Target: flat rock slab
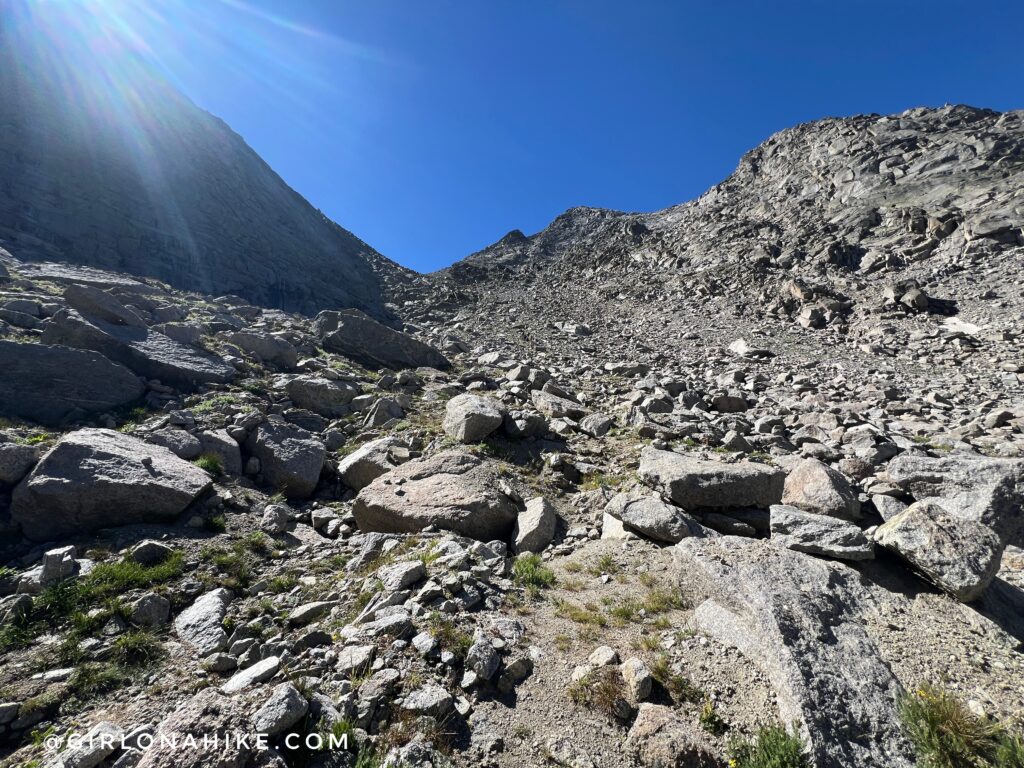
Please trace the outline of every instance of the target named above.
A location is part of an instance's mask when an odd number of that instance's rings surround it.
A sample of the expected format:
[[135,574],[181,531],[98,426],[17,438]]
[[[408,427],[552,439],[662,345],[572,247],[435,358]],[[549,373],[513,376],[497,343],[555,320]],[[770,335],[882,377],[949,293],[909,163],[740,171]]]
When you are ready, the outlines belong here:
[[604,509],[605,514],[609,515],[622,522],[625,528],[652,539],[668,543],[675,543],[689,536],[708,536],[708,531],[680,508],[667,503],[655,496],[635,491],[616,494]]
[[288,382],[286,389],[289,398],[300,407],[307,409],[327,418],[346,416],[350,411],[348,404],[361,392],[356,386],[347,382],[331,380],[314,376],[300,376]]
[[113,362],[97,352],[40,344],[24,344],[0,339],[0,415],[22,418],[47,426],[55,427],[90,414],[121,407],[141,397],[145,388],[139,377],[123,365]]
[[46,541],[107,527],[168,520],[178,515],[212,484],[210,476],[194,465],[180,459],[167,449],[113,430],[88,428],[69,433],[57,443],[15,489],[10,512],[26,536],[35,541]]
[[236,693],[258,683],[264,682],[274,676],[280,668],[280,658],[276,656],[271,656],[256,663],[236,673],[220,688],[221,692],[229,694]]
[[325,349],[344,355],[364,365],[397,369],[426,366],[445,370],[451,365],[439,350],[404,333],[382,324],[355,308],[339,311],[325,311],[318,314],[314,323],[314,329]]
[[235,369],[217,357],[180,343],[163,334],[148,328],[112,324],[98,318],[86,318],[74,310],[67,309],[57,313],[46,326],[42,336],[43,344],[55,344],[95,351],[149,379],[156,379],[166,384],[188,387],[203,383],[227,383],[237,375]]
[[337,473],[348,487],[358,491],[399,464],[395,457],[396,451],[408,447],[399,438],[388,436],[364,444],[340,461],[337,468]]
[[255,732],[250,722],[249,711],[252,702],[226,695],[215,688],[208,688],[183,702],[158,725],[157,731],[163,738],[155,738],[151,747],[143,752],[136,768],[208,768],[213,765],[222,768],[244,768],[255,755]]
[[785,473],[779,469],[752,462],[728,463],[702,460],[672,452],[646,447],[641,454],[639,473],[644,482],[687,511],[706,509],[732,509],[744,507],[768,507],[781,501],[785,480]]
[[693,620],[698,630],[740,650],[751,661],[762,666],[776,691],[782,723],[799,722],[803,737],[808,741],[815,765],[821,768],[882,765],[892,768],[909,768],[912,764],[910,747],[902,733],[897,703],[902,689],[860,621],[860,614],[871,609],[872,598],[857,572],[845,565],[820,560],[761,541],[729,537],[714,539],[686,539],[675,546],[675,563],[682,593],[700,603]]
[[815,514],[785,505],[772,505],[771,510],[771,541],[779,545],[800,552],[839,559],[854,560],[865,560],[874,558],[874,545],[859,527],[852,523],[822,514]]
[[472,454],[459,451],[447,451],[426,459],[411,461],[378,478],[361,490],[354,503],[353,511],[360,530],[396,533],[415,533],[431,525],[482,541],[508,540],[518,514],[517,504],[499,489],[500,476],[491,464]]

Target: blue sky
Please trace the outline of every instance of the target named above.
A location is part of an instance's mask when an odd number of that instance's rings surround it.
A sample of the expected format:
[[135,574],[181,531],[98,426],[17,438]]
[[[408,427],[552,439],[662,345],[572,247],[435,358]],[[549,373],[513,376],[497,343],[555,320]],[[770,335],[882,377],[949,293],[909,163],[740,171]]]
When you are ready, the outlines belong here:
[[517,228],[532,234],[570,206],[584,205],[648,212],[692,198],[730,174],[742,153],[783,127],[826,116],[899,111],[912,106],[961,102],[1000,109],[1024,108],[1021,3],[919,0],[788,2],[542,0],[77,0],[121,22],[193,101],[227,121],[285,180],[324,212],[386,255],[421,272],[445,266]]

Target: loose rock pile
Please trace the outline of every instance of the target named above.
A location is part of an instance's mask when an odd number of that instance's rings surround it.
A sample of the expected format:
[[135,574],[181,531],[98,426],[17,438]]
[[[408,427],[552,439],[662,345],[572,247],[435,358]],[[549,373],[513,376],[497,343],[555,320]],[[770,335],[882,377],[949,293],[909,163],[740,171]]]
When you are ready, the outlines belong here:
[[[0,681],[0,740],[11,764],[97,766],[210,765],[215,752],[144,745],[153,734],[264,733],[266,743],[234,745],[216,759],[234,766],[470,765],[723,766],[729,743],[775,723],[794,731],[814,766],[910,766],[916,758],[900,716],[900,699],[920,686],[941,681],[978,711],[1012,724],[1024,714],[1018,679],[1024,674],[1024,434],[1021,222],[1010,203],[1014,168],[1023,163],[1020,115],[948,108],[812,124],[782,133],[746,157],[735,175],[696,202],[647,216],[574,209],[535,237],[511,236],[444,273],[392,286],[406,326],[393,328],[352,309],[294,316],[226,296],[188,295],[147,279],[0,257]],[[68,731],[116,734],[117,747],[44,749],[45,736]],[[982,276],[999,269],[999,286],[979,286]],[[316,745],[345,735],[345,747]]]

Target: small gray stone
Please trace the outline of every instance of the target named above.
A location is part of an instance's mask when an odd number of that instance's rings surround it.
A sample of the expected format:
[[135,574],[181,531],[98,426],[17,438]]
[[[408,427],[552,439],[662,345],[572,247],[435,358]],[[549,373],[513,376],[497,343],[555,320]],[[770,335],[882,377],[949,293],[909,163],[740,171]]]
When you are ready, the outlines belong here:
[[141,542],[131,549],[131,558],[140,564],[148,566],[157,564],[163,561],[172,554],[173,550],[172,548],[160,542],[150,539]]
[[452,711],[454,704],[454,698],[442,687],[434,683],[427,683],[406,695],[403,705],[403,710],[419,715],[425,715],[441,719]]
[[130,616],[130,621],[135,624],[150,627],[161,626],[167,622],[170,614],[171,605],[169,599],[152,592],[148,592],[132,604]]
[[309,710],[309,703],[292,683],[282,683],[275,688],[271,695],[252,717],[252,725],[256,732],[272,736],[285,732],[301,720]]
[[650,696],[653,684],[653,677],[649,669],[643,661],[636,657],[632,657],[623,662],[620,670],[632,703],[637,704]]
[[482,680],[490,680],[497,671],[500,664],[500,656],[488,638],[484,635],[478,633],[466,656],[466,667],[473,670]]
[[273,677],[280,667],[281,661],[278,656],[271,656],[249,667],[238,672],[227,681],[221,688],[221,692],[229,694],[238,692],[252,685],[263,682]]

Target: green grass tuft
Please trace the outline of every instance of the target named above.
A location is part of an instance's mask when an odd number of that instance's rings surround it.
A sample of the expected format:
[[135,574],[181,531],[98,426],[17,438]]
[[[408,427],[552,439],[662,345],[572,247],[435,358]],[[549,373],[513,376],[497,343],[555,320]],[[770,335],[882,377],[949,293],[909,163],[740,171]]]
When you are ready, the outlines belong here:
[[784,728],[777,726],[769,726],[761,729],[753,740],[735,740],[730,743],[728,750],[730,768],[809,768],[810,764],[808,757],[804,753],[804,743],[802,739],[787,732]]
[[552,587],[556,581],[555,573],[549,568],[544,566],[540,556],[534,553],[527,553],[519,556],[513,564],[513,576],[516,583],[525,588],[532,594],[537,594],[540,590]]
[[205,471],[214,477],[220,477],[224,472],[223,462],[220,456],[214,453],[207,452],[201,455],[193,461],[196,466]]
[[902,699],[900,710],[905,729],[916,751],[919,768],[1024,768],[1024,742],[1019,735],[1009,733],[1001,723],[974,714],[960,700],[935,686],[926,683]]

